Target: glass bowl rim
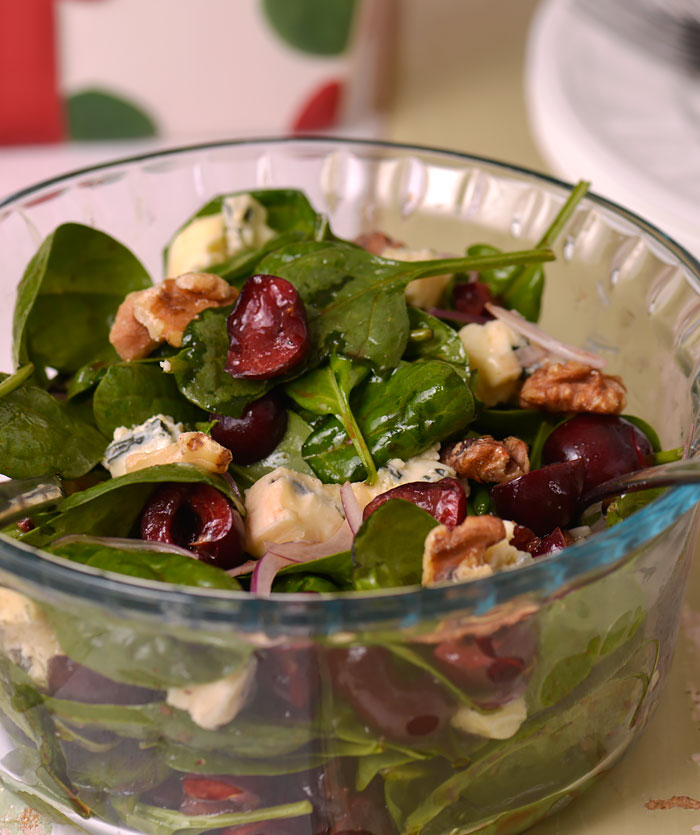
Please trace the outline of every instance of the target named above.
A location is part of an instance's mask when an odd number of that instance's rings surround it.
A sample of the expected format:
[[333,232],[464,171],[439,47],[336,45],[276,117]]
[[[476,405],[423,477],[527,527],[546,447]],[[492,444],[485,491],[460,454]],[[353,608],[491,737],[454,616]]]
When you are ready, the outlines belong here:
[[[203,625],[234,624],[242,629],[257,630],[273,622],[295,629],[331,631],[391,622],[402,628],[414,626],[426,617],[440,617],[458,610],[477,617],[505,604],[531,596],[544,599],[560,593],[566,586],[591,582],[610,571],[644,545],[659,536],[700,501],[700,485],[674,487],[628,519],[557,554],[512,571],[505,571],[469,582],[444,584],[423,588],[409,587],[373,592],[351,592],[328,595],[279,594],[264,599],[244,592],[197,589],[140,580],[79,565],[0,535],[0,572],[10,574],[33,586],[44,585],[55,591],[97,605],[105,604],[144,615],[177,611],[179,619]],[[341,149],[351,147],[437,156],[453,161],[484,165],[508,173],[515,173],[557,188],[570,189],[572,184],[547,174],[491,158],[440,148],[387,141],[327,136],[299,136],[291,137],[262,137],[205,142],[136,154],[67,172],[20,189],[0,201],[1,211],[46,189],[110,169],[194,153],[237,147],[303,145]],[[589,191],[584,200],[616,215],[656,241],[689,271],[700,296],[700,262],[672,238],[627,208]]]

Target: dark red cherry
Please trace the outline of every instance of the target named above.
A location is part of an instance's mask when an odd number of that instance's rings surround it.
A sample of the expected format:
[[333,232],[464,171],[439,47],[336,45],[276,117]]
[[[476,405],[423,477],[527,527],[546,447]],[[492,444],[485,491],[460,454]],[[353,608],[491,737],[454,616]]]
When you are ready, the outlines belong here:
[[528,527],[539,536],[544,536],[557,527],[566,527],[573,520],[583,488],[585,473],[583,460],[577,459],[545,466],[505,483],[495,485],[491,491],[491,499],[497,515]]
[[475,316],[483,316],[487,318],[492,318],[490,314],[485,309],[485,304],[488,302],[494,303],[494,297],[489,287],[485,283],[478,281],[471,281],[473,282],[455,284],[453,288],[453,302],[456,310],[463,313]]
[[585,467],[584,493],[608,480],[645,467],[647,463],[647,456],[652,453],[652,447],[646,435],[629,421],[613,415],[580,414],[557,427],[549,436],[543,448],[542,459],[544,465],[578,458],[582,459]]
[[258,461],[272,452],[285,434],[287,423],[287,414],[281,395],[276,392],[271,392],[248,404],[240,418],[211,414],[209,419],[218,421],[211,430],[211,438],[231,451],[234,463],[244,465]]
[[160,700],[164,694],[160,691],[115,681],[63,655],[55,655],[49,659],[47,668],[48,688],[50,695],[56,698],[91,704],[104,704],[125,705],[144,704]]
[[259,380],[270,379],[287,373],[300,364],[306,355],[309,345],[309,335],[305,308],[301,298],[292,284],[283,278],[269,275],[255,275],[248,279],[244,285],[234,308],[228,317],[227,326],[230,343],[225,368],[231,376]]
[[375,497],[365,508],[363,512],[363,520],[367,519],[379,506],[392,499],[402,499],[412,502],[430,514],[438,521],[449,528],[453,528],[465,519],[467,511],[467,501],[463,487],[457,479],[450,477],[446,477],[437,482],[413,482],[397,486]]
[[401,664],[388,650],[378,647],[355,646],[348,650],[342,649],[333,650],[327,655],[332,680],[335,686],[355,710],[360,719],[393,741],[406,743],[435,733],[447,723],[455,711],[455,706],[441,685],[429,674],[411,665]]
[[225,569],[233,568],[243,561],[244,526],[240,515],[233,506],[219,491],[208,485],[176,483],[161,485],[146,504],[141,516],[141,539],[178,545],[191,551],[201,560]]

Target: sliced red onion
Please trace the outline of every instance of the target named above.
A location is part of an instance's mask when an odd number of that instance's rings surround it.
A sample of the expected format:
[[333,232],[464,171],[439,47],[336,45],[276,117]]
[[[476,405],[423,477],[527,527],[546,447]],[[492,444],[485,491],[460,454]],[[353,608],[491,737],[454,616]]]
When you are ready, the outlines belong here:
[[286,566],[294,563],[294,561],[269,551],[267,551],[257,563],[251,577],[250,592],[262,597],[266,597],[270,595],[273,581],[279,570]]
[[429,314],[441,319],[445,319],[463,324],[485,324],[489,319],[485,317],[466,313],[454,310],[443,309],[435,307],[431,307],[426,310]]
[[344,521],[332,536],[323,542],[310,542],[302,540],[277,544],[271,543],[265,543],[266,551],[257,563],[253,572],[250,590],[260,596],[269,596],[276,573],[288,565],[303,563],[348,550],[352,547],[353,535],[348,522]]
[[235,577],[253,572],[259,561],[260,560],[249,560],[225,572],[230,576]]
[[524,336],[531,342],[542,347],[550,353],[563,359],[575,361],[597,369],[603,369],[606,361],[598,355],[577,347],[569,345],[556,339],[534,324],[528,321],[516,311],[507,310],[497,305],[487,302],[484,307],[497,319],[505,323],[515,331]]
[[157,541],[114,537],[104,537],[76,534],[71,534],[58,538],[51,543],[51,547],[75,543],[80,544],[93,544],[133,551],[143,551],[169,553],[176,553],[197,560],[197,554],[176,545]]
[[519,365],[523,368],[530,368],[540,363],[551,355],[541,347],[534,344],[528,344],[514,350],[514,352]]
[[343,508],[348,524],[354,536],[362,524],[363,518],[362,510],[356,498],[350,482],[346,482],[341,486],[340,495]]
[[238,499],[243,504],[243,500],[238,485],[228,471],[222,474],[224,479],[229,485],[233,493]]

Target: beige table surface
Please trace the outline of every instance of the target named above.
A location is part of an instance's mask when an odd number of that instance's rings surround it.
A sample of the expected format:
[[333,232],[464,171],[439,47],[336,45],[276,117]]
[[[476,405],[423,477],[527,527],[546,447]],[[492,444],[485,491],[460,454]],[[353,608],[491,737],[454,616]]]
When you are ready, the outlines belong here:
[[[538,2],[531,0],[402,0],[393,106],[389,121],[389,138],[398,141],[437,146],[488,156],[547,172],[547,166],[536,147],[529,130],[522,86],[522,69],[528,24]],[[622,762],[584,797],[556,816],[530,830],[533,835],[682,835],[700,831],[700,812],[678,808],[652,812],[643,805],[649,800],[685,795],[700,801],[700,559],[696,559],[685,607],[683,625],[671,672],[657,711],[641,740],[632,748]]]

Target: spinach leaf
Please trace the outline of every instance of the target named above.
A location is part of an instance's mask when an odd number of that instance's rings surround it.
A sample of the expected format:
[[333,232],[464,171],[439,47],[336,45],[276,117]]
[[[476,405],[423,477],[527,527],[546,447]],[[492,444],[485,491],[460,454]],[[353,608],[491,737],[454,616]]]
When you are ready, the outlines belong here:
[[624,494],[615,498],[607,507],[605,514],[606,527],[612,527],[643,508],[648,504],[658,498],[668,488],[653,488],[646,490]]
[[173,742],[192,751],[225,753],[229,756],[259,758],[285,756],[302,748],[318,736],[319,730],[313,723],[287,720],[274,724],[259,718],[243,719],[240,715],[227,725],[216,730],[206,730],[195,724],[186,712],[169,706],[165,710],[163,701],[141,705],[117,705],[84,703],[47,697],[46,704],[52,713],[75,726],[94,730],[111,731],[123,737],[139,740],[144,746],[165,741]]
[[230,470],[240,484],[246,487],[250,486],[261,477],[279,467],[283,467],[301,473],[311,475],[315,474],[302,458],[301,451],[304,442],[312,430],[311,426],[295,412],[289,410],[287,428],[285,434],[275,449],[267,456],[259,461],[249,465],[240,465],[232,464]]
[[[39,387],[25,384],[0,399],[0,472],[12,478],[37,477],[56,474],[69,479],[81,476],[90,471],[101,459],[107,444],[106,440],[95,428],[73,416],[63,404]],[[0,380],[8,380],[7,375],[0,375]]]
[[72,376],[68,382],[66,390],[66,399],[70,400],[81,395],[85,394],[95,387],[105,375],[110,366],[108,362],[103,361],[101,362],[94,362],[83,366]]
[[[302,191],[291,189],[264,189],[245,192],[239,192],[217,196],[201,208],[182,225],[173,236],[173,240],[196,219],[222,213],[225,199],[247,194],[265,207],[267,214],[266,225],[278,234],[258,249],[247,249],[236,253],[222,262],[212,264],[207,267],[207,271],[216,273],[231,283],[236,284],[250,276],[255,270],[255,266],[262,256],[285,243],[290,243],[297,240],[314,238],[324,226],[321,216],[315,211]],[[164,258],[167,270],[168,257],[172,241],[165,249]]]
[[120,813],[125,824],[134,830],[152,835],[198,835],[209,830],[232,827],[237,828],[263,821],[295,818],[311,814],[314,810],[311,801],[305,799],[290,803],[242,812],[222,812],[189,816],[178,811],[149,805],[139,802],[135,804],[127,797],[116,797],[111,798],[113,807]]
[[476,411],[473,426],[474,430],[480,433],[490,434],[499,439],[512,435],[524,440],[530,447],[534,443],[543,424],[547,426],[551,426],[552,418],[542,411],[532,409],[486,408],[479,404]]
[[86,226],[72,223],[62,225],[46,238],[28,266],[19,285],[13,321],[13,353],[16,364],[33,361],[40,377],[47,366],[66,373],[75,373],[82,365],[99,360],[118,358],[107,338],[116,312],[127,293],[151,286],[151,280],[138,259],[124,246],[104,233]]
[[204,418],[203,412],[181,395],[173,378],[163,372],[158,364],[125,363],[112,366],[102,376],[94,392],[93,407],[96,423],[101,432],[111,439],[115,428],[122,426],[131,427],[142,423],[156,414],[168,415],[175,421],[190,425]]
[[431,515],[414,504],[400,499],[392,499],[379,507],[363,524],[355,536],[353,547],[353,559],[355,566],[353,574],[354,587],[358,590],[371,590],[421,584],[423,545],[428,532],[439,524]]
[[331,241],[323,242],[307,241],[282,247],[264,257],[258,266],[259,272],[281,276],[293,283],[309,309],[316,311],[319,318],[316,324],[319,356],[323,357],[334,349],[355,360],[368,362],[377,372],[385,372],[396,367],[406,347],[409,331],[409,322],[404,290],[412,280],[429,276],[502,265],[538,262],[554,258],[550,250],[536,250],[475,258],[442,259],[419,262],[398,261],[382,258],[345,242]]
[[343,551],[333,555],[322,557],[309,561],[286,566],[278,572],[278,577],[302,575],[306,574],[319,575],[329,578],[342,589],[352,589],[354,567],[350,551]]
[[232,590],[241,589],[240,584],[220,568],[174,552],[170,552],[122,549],[101,543],[74,541],[47,548],[51,553],[94,568],[146,579],[186,586]]
[[63,749],[67,763],[67,770],[73,784],[78,788],[119,794],[125,796],[142,794],[165,780],[170,772],[167,766],[160,758],[156,749],[143,749],[130,740],[123,740],[110,750],[108,754],[88,751],[74,743],[63,743]]
[[179,390],[186,399],[207,411],[239,418],[246,405],[266,393],[273,386],[270,381],[263,380],[259,381],[233,377],[224,370],[229,346],[229,339],[226,323],[231,307],[205,309],[196,319],[189,323],[184,333],[181,350],[169,362]]
[[[466,427],[472,419],[474,407],[471,391],[460,376],[446,363],[436,360],[427,360],[403,365],[386,380],[374,378],[367,381],[357,390],[352,404],[358,426],[366,441],[376,466],[381,466],[393,458],[407,459]],[[322,420],[306,440],[302,449],[303,457],[323,482],[361,481],[368,475],[345,430],[336,418],[330,416]]]
[[440,320],[421,309],[413,307],[408,307],[410,331],[427,329],[432,333],[430,339],[419,341],[409,341],[404,356],[406,360],[429,359],[436,359],[449,363],[453,368],[466,382],[470,382],[469,360],[461,340],[455,330]]
[[356,364],[351,360],[333,353],[328,364],[324,367],[308,373],[285,386],[285,392],[301,407],[312,414],[325,415],[333,415],[342,425],[356,452],[367,475],[367,480],[371,485],[377,478],[376,468],[366,442],[358,426],[349,403],[349,397],[353,388],[369,375],[369,367]]
[[57,506],[57,512],[36,528],[20,537],[23,542],[43,548],[59,537],[70,534],[90,534],[98,536],[127,536],[140,513],[155,485],[166,482],[205,483],[222,492],[241,512],[245,512],[237,497],[226,480],[220,475],[205,472],[189,464],[169,464],[147,468],[108,480],[66,498]]
[[13,722],[36,748],[38,757],[37,775],[51,792],[70,804],[75,811],[83,817],[89,816],[89,809],[78,799],[67,775],[65,759],[57,740],[54,726],[51,717],[35,684],[26,672],[3,655],[0,655],[0,706],[4,715]]

